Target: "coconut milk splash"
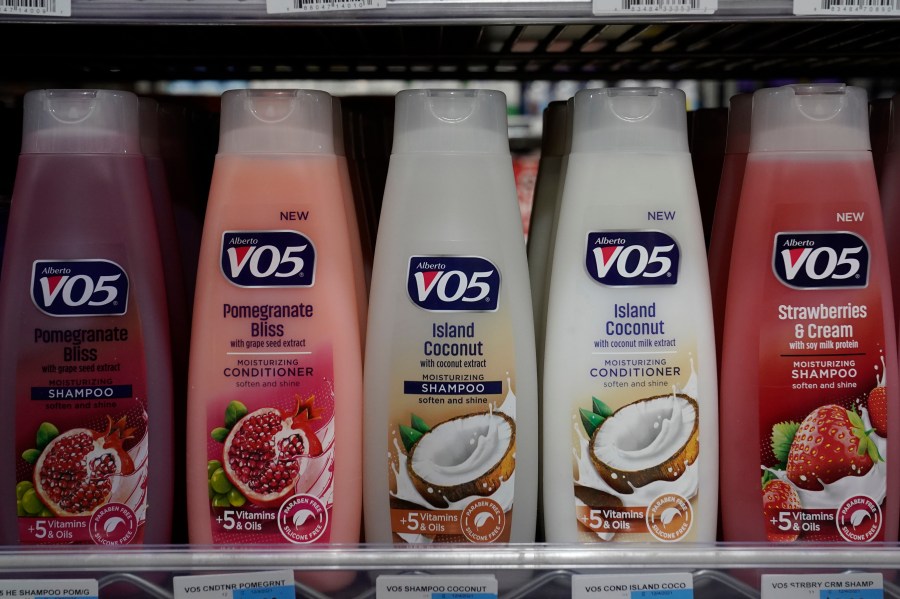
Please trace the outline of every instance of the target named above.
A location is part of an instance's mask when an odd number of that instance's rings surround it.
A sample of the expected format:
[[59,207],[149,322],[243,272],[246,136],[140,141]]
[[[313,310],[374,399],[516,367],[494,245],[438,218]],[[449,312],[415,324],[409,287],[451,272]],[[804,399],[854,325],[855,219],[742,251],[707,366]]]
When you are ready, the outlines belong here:
[[[452,510],[462,510],[472,501],[481,496],[475,495],[466,497],[445,507],[435,506],[422,497],[409,477],[406,452],[402,450],[396,429],[391,430],[393,450],[388,455],[396,481],[396,492],[391,492],[392,497],[421,506],[431,511]],[[515,485],[515,470],[512,475],[507,479],[503,479],[498,487],[490,496],[494,500],[508,513],[512,509]],[[493,413],[494,409],[505,414],[515,421],[516,409],[516,397],[512,389],[510,377],[506,379],[508,391],[501,405],[497,408],[494,403],[489,406],[489,413]],[[496,446],[500,441],[499,428],[491,425],[486,434],[473,442],[475,447]],[[406,543],[432,543],[432,536],[401,533],[397,533]]]
[[[645,507],[662,494],[677,494],[689,500],[696,496],[699,486],[699,460],[695,460],[693,464],[686,464],[685,470],[679,478],[673,481],[657,480],[640,487],[635,487],[629,483],[632,493],[622,493],[610,487],[599,474],[590,457],[590,440],[577,416],[573,416],[572,421],[578,440],[578,445],[573,451],[576,467],[575,484],[601,491],[619,498],[622,502],[623,507]],[[674,385],[671,392],[674,399],[679,392],[696,399],[698,395],[698,380],[692,356],[690,362],[691,368],[690,375],[680,391]],[[677,429],[676,423],[664,419],[653,421],[652,426],[661,433]],[[596,533],[598,537],[604,540],[613,540],[615,533]],[[576,506],[587,506],[580,499],[576,498]]]

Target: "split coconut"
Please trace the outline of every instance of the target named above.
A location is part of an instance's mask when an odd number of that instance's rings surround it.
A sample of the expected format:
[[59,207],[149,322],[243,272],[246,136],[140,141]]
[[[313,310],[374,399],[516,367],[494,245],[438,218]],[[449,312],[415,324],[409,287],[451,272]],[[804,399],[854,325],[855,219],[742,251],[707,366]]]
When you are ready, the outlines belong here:
[[408,451],[407,468],[410,478],[420,495],[434,506],[443,507],[471,496],[489,496],[496,492],[502,482],[510,479],[515,469],[515,422],[508,416],[500,412],[481,412],[456,417],[440,423],[424,434]]
[[672,481],[677,480],[699,455],[699,412],[696,400],[684,394],[670,394],[642,399],[620,408],[598,426],[591,437],[590,458],[596,469],[605,482],[618,492],[628,494],[635,489],[659,480]]

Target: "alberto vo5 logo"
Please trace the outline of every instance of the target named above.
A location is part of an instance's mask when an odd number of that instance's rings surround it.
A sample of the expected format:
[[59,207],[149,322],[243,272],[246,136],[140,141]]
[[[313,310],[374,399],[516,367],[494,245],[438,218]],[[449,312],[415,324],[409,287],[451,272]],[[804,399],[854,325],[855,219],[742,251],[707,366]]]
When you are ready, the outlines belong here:
[[498,307],[500,284],[500,273],[496,266],[486,258],[470,256],[412,256],[409,263],[407,286],[409,298],[419,307],[432,312],[477,311],[496,311]]
[[126,314],[129,287],[127,275],[122,267],[115,262],[99,259],[86,260],[37,260],[33,262],[31,290],[32,301],[39,310],[51,316],[60,317],[93,316],[114,316]]
[[680,256],[680,252],[676,242],[671,236],[659,231],[608,231],[608,232],[588,232],[585,262],[588,274],[596,281],[607,286],[628,286],[673,285],[677,284]]
[[224,276],[232,283],[241,287],[310,287],[314,285],[315,271],[315,249],[310,239],[295,231],[225,231],[222,238],[221,267]]
[[834,288],[851,288],[867,286],[869,266],[869,250],[864,240],[856,234],[848,232],[827,232],[805,233],[778,233],[775,237],[773,255],[773,270],[778,279],[786,286],[801,289]]

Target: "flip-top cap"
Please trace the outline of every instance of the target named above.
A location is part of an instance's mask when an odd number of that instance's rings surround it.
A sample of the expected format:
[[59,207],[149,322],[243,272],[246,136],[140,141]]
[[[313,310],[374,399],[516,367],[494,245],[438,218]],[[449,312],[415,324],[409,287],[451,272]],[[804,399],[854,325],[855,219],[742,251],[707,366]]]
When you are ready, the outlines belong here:
[[401,91],[396,97],[393,153],[446,152],[479,153],[509,153],[508,128],[506,110],[506,97],[502,92],[491,90],[468,90],[427,89]]
[[674,152],[688,152],[685,95],[680,89],[655,88],[611,88],[582,90],[575,94],[572,148],[572,153],[618,151],[663,153]]
[[555,101],[549,103],[543,113],[543,124],[541,148],[541,156],[551,156],[558,157],[563,156],[566,152],[567,110],[567,101]]
[[333,98],[326,92],[311,90],[232,90],[224,93],[222,97],[219,154],[334,154]]
[[744,154],[748,153],[750,145],[751,118],[753,98],[753,94],[748,93],[736,94],[730,98],[730,107],[728,117],[728,125],[726,143],[726,154]]
[[129,154],[140,154],[140,145],[138,127],[138,97],[131,92],[100,90],[68,90],[55,89],[31,91],[25,95],[22,153]]
[[870,149],[868,125],[868,103],[865,89],[828,82],[827,84],[803,84],[758,90],[753,96],[750,152],[813,151],[864,151]]

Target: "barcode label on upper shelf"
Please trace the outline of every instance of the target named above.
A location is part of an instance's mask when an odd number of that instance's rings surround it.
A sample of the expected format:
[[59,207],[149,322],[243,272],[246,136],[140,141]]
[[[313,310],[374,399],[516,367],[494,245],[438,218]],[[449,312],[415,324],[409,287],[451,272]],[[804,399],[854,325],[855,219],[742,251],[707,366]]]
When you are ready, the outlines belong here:
[[879,16],[900,14],[900,0],[793,0],[793,12],[797,15],[826,15],[830,14],[863,16],[868,15]]
[[385,9],[387,0],[266,0],[267,14],[304,13],[372,9]]
[[9,14],[43,16],[62,16],[66,17],[71,16],[71,0],[0,0],[0,14]]
[[593,15],[624,14],[645,14],[649,15],[656,14],[662,15],[685,14],[712,14],[718,9],[718,0],[593,0]]

